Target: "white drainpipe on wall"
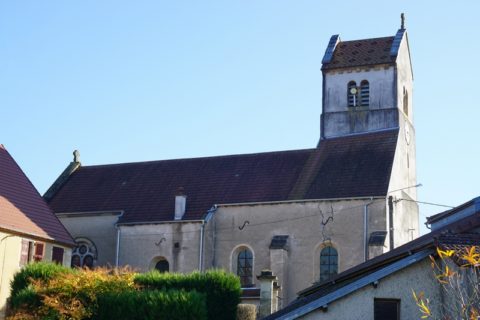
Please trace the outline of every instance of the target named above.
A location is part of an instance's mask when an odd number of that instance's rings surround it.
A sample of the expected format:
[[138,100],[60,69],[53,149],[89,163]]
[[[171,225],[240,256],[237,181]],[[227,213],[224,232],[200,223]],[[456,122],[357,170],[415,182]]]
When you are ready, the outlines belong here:
[[364,209],[364,261],[367,261],[369,258],[368,236],[368,206],[372,204],[374,202],[372,196],[369,203],[365,204]]
[[217,209],[217,205],[214,205],[207,213],[206,217],[205,218],[202,222],[201,228],[200,231],[200,237],[199,258],[199,266],[198,268],[200,272],[204,271],[204,265],[203,267],[204,259],[204,248],[205,226],[208,221],[212,218]]
[[117,231],[116,244],[115,263],[115,267],[118,268],[119,266],[119,260],[120,242],[120,228],[118,224],[118,222],[123,215],[125,213],[122,211],[118,217],[117,223],[115,223],[115,228]]

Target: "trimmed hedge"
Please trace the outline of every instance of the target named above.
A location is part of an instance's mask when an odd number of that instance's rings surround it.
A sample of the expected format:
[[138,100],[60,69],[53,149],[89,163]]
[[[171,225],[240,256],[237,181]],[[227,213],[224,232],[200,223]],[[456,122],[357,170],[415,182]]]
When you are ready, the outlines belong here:
[[29,264],[16,273],[11,283],[11,295],[12,299],[23,290],[28,288],[32,283],[32,281],[39,280],[45,282],[56,277],[61,274],[73,273],[75,270],[56,264],[41,262]]
[[238,305],[237,314],[237,320],[256,320],[257,308],[255,305],[251,304],[240,304]]
[[184,320],[207,320],[205,296],[195,291],[188,292],[175,290],[161,291],[156,290],[148,291],[132,291],[112,292],[102,294],[98,296],[98,309],[92,319],[99,320],[109,320],[113,319],[120,320]]
[[157,290],[174,289],[190,291],[195,290],[206,295],[207,314],[209,319],[228,320],[232,320],[236,319],[237,313],[237,306],[240,302],[241,288],[240,281],[235,275],[218,270],[212,270],[204,273],[194,272],[190,274],[162,273],[155,271],[143,274],[137,274],[134,279],[134,282],[145,290]]

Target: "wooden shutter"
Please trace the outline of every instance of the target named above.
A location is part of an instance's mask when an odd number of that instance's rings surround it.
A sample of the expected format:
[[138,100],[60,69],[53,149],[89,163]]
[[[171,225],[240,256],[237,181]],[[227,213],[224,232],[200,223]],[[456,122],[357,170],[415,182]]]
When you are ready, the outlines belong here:
[[36,242],[35,243],[34,249],[34,253],[33,260],[36,261],[40,261],[43,259],[44,251],[44,247],[45,247],[44,243]]
[[20,261],[19,265],[22,266],[26,265],[29,261],[30,263],[30,256],[32,248],[32,242],[26,239],[22,239],[21,250]]
[[52,250],[52,262],[54,262],[61,265],[63,264],[63,260],[64,250],[63,248],[57,247],[54,246]]

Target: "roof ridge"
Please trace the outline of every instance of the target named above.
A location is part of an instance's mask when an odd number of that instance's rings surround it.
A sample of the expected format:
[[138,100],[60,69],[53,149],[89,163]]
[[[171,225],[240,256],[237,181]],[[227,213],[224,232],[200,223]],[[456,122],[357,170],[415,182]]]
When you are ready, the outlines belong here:
[[136,161],[119,163],[103,164],[91,165],[82,165],[81,169],[97,167],[116,166],[133,165],[150,164],[162,162],[177,161],[201,160],[208,159],[229,158],[247,156],[252,156],[274,154],[287,153],[302,152],[313,151],[318,148],[306,148],[304,149],[285,150],[279,151],[272,151],[251,153],[235,154],[228,155],[208,156],[193,157],[185,158],[177,158],[157,160],[140,161]]
[[342,39],[339,43],[351,42],[364,41],[370,41],[381,40],[390,39],[394,39],[395,36],[386,36],[382,37],[370,38],[360,39],[350,40],[342,41]]

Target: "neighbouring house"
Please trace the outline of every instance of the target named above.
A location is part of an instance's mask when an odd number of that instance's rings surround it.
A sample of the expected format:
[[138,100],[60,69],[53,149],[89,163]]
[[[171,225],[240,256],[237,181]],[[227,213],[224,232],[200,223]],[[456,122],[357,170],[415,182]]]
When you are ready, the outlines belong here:
[[10,293],[10,282],[17,271],[25,264],[35,261],[52,261],[69,267],[71,263],[71,250],[76,244],[68,232],[51,210],[24,173],[2,144],[0,146],[0,319],[3,319],[6,305],[6,301]]
[[431,301],[430,308],[433,313],[440,314],[445,311],[443,307],[448,305],[449,297],[435,278],[429,256],[436,256],[436,247],[446,250],[454,249],[457,253],[461,253],[473,246],[480,246],[480,196],[460,206],[429,218],[428,223],[431,227],[431,232],[386,253],[345,271],[326,281],[321,282],[300,291],[297,298],[289,305],[264,319],[346,319],[369,319],[380,320],[419,319],[422,315],[413,297],[412,290],[418,293],[422,292]]
[[278,277],[279,307],[296,298],[296,292],[316,281],[325,279],[416,238],[419,232],[418,211],[416,192],[415,133],[413,123],[412,92],[413,77],[406,29],[402,27],[394,36],[343,42],[338,35],[331,37],[322,61],[323,95],[320,138],[317,146],[311,149],[104,165],[82,165],[77,151],[74,159],[43,196],[78,244],[72,254],[72,266],[129,265],[142,271],[154,269],[162,271],[188,272],[196,269],[223,268],[238,274],[245,289],[245,301],[258,297],[259,280],[255,277],[264,269],[270,269]]

